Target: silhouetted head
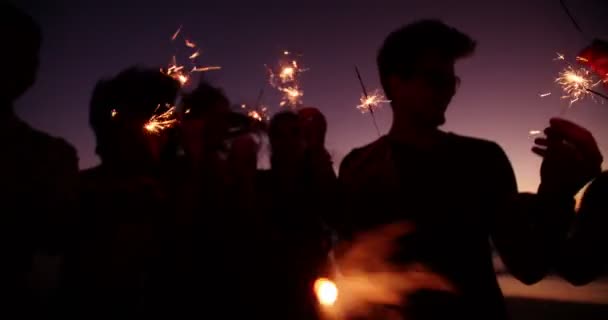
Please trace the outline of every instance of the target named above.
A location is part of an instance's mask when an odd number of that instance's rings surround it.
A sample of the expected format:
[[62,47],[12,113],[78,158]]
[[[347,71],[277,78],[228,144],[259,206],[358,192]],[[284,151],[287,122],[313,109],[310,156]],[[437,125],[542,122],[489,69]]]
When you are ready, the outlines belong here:
[[454,65],[457,59],[468,56],[474,52],[475,42],[467,35],[439,21],[433,20],[423,20],[403,27],[389,34],[378,53],[377,60],[381,81],[386,95],[391,101],[395,118],[407,119],[408,123],[426,128],[436,128],[445,122],[445,112],[456,90],[459,80],[454,71]]
[[111,79],[99,81],[96,86],[93,93],[90,108],[90,124],[94,131],[97,141],[97,152],[103,161],[112,160],[131,164],[139,162],[157,162],[167,137],[162,132],[153,133],[146,130],[145,125],[153,115],[162,113],[169,106],[174,104],[180,85],[176,80],[154,69],[129,68]]
[[325,117],[318,108],[308,107],[307,108],[303,108],[298,111],[298,115],[300,119],[300,125],[303,137],[308,148],[324,148],[327,129],[327,123]]
[[273,167],[280,166],[288,166],[297,164],[302,159],[304,151],[304,142],[298,114],[290,111],[285,111],[278,113],[272,117],[269,127],[269,140],[271,147],[271,163]]
[[186,153],[199,152],[205,150],[216,150],[222,146],[230,126],[230,117],[233,113],[231,112],[229,100],[221,89],[213,86],[205,82],[201,82],[195,90],[188,94],[184,95],[182,102],[183,121],[181,125],[183,142]]
[[4,106],[11,104],[25,92],[34,83],[39,63],[39,54],[41,43],[41,31],[39,25],[29,16],[12,5],[2,1],[0,4],[0,14],[2,50],[0,50],[0,60],[3,64],[3,76],[0,81],[0,105]]

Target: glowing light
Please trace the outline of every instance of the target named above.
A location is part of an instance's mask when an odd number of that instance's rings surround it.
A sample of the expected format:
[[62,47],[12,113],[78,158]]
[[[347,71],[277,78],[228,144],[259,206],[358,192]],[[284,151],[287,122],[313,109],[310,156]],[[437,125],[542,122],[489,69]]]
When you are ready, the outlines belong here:
[[185,41],[185,45],[190,48],[195,48],[196,46],[197,45],[193,42],[187,39]]
[[261,122],[268,121],[270,118],[268,114],[268,108],[264,106],[251,107],[243,103],[240,107],[246,112],[247,116],[257,121]]
[[290,51],[283,51],[283,55],[276,68],[268,68],[269,74],[269,81],[272,87],[273,87],[283,94],[280,104],[280,106],[289,106],[293,108],[296,108],[302,104],[303,91],[300,86],[299,81],[299,77],[301,73],[308,70],[299,67],[299,63]]
[[326,306],[330,306],[334,305],[337,300],[338,296],[338,288],[334,282],[326,278],[318,278],[314,283],[314,290],[318,300],[320,304]]
[[171,38],[172,41],[174,41],[180,33],[182,29],[182,28],[181,24],[180,26],[177,30],[173,35]]
[[541,98],[546,97],[551,95],[551,92],[549,92],[540,94],[539,95]]
[[112,109],[111,112],[111,117],[114,118],[116,117],[118,113],[116,109]]
[[189,56],[189,59],[194,59],[200,56],[200,52],[198,49],[197,51],[193,53],[193,54]]
[[207,67],[195,67],[190,71],[193,72],[203,72],[215,70],[219,70],[222,68],[219,66],[209,66]]
[[[194,50],[189,50],[187,56],[190,61],[191,66],[188,71],[184,65],[179,63],[177,57],[174,55],[166,69],[161,68],[160,71],[165,74],[172,77],[179,82],[181,86],[184,86],[190,82],[191,78],[191,73],[196,72],[203,72],[222,69],[218,66],[198,66],[196,61],[201,55],[201,51],[194,42],[186,38],[182,35],[181,38],[184,39],[185,46]],[[179,35],[182,34],[182,26],[181,25],[172,37],[172,41],[176,40]]]
[[542,134],[543,131],[539,130],[531,130],[530,132],[529,130],[529,135],[532,136],[536,136]]
[[162,113],[158,114],[157,113],[161,106],[162,105],[158,105],[152,117],[144,124],[144,128],[148,133],[159,135],[163,131],[169,128],[173,127],[177,124],[176,111],[175,113],[176,108],[175,106],[165,105],[166,111]]
[[386,103],[390,103],[390,100],[386,100],[386,98],[381,94],[379,90],[376,90],[372,93],[367,96],[363,95],[360,99],[360,104],[355,107],[363,113],[371,112],[369,111],[374,111],[381,107],[382,104]]
[[592,94],[589,90],[599,84],[601,81],[594,82],[591,76],[591,72],[585,68],[576,68],[569,66],[560,72],[558,77],[555,81],[561,86],[564,93],[563,99],[570,99],[570,105],[588,96],[592,96]]

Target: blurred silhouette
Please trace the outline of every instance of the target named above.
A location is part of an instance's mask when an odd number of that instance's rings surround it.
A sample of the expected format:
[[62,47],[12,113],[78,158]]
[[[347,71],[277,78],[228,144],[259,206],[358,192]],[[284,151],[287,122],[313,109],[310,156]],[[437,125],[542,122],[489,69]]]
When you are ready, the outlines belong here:
[[269,127],[269,138],[271,149],[271,169],[259,172],[256,186],[260,207],[268,224],[270,239],[269,243],[273,261],[271,290],[283,293],[273,304],[271,311],[273,318],[312,319],[316,317],[316,302],[312,289],[315,279],[320,273],[328,253],[329,236],[324,228],[325,213],[336,209],[331,205],[336,179],[329,156],[324,146],[326,127],[325,117],[316,109],[306,108],[297,113],[289,111],[280,112],[272,118]]
[[[455,285],[457,295],[426,290],[414,294],[402,311],[407,319],[440,319],[461,317],[469,319],[507,319],[504,302],[492,267],[490,237],[513,275],[525,283],[534,283],[545,275],[566,235],[573,195],[568,191],[574,188],[570,180],[561,179],[557,171],[547,170],[542,173],[543,187],[538,196],[518,198],[516,182],[511,164],[503,151],[496,143],[445,132],[437,128],[445,123],[445,112],[460,82],[454,71],[455,61],[473,54],[475,42],[467,35],[438,21],[425,20],[402,27],[389,35],[380,49],[377,60],[382,84],[393,110],[393,123],[389,133],[367,146],[354,150],[343,160],[340,170],[340,182],[344,192],[351,234],[403,220],[413,223],[416,231],[400,239],[400,249],[394,258],[394,263],[420,262]],[[559,159],[545,160],[545,168],[555,166]]]
[[[171,316],[180,315],[184,316],[221,314],[233,317],[255,317],[258,299],[264,299],[254,293],[259,288],[253,283],[259,276],[256,271],[260,263],[257,253],[257,223],[252,212],[254,178],[257,164],[257,144],[248,133],[249,118],[231,112],[229,101],[222,90],[202,81],[192,92],[184,95],[181,107],[180,140],[184,153],[176,170],[176,181],[172,189],[176,190],[174,201],[177,214],[178,229],[176,251],[176,283],[173,291]],[[225,309],[227,303],[237,307],[230,310]]]
[[100,165],[82,172],[80,178],[80,217],[75,232],[74,246],[68,258],[66,274],[69,294],[67,301],[78,317],[96,318],[141,316],[150,303],[153,281],[170,226],[172,218],[168,205],[167,192],[160,178],[161,153],[168,140],[166,132],[151,133],[143,127],[160,105],[174,104],[180,83],[156,70],[129,68],[111,79],[99,81],[94,90],[91,102],[90,121],[97,140],[97,152],[101,159]]
[[41,40],[41,30],[31,17],[3,1],[0,5],[0,19],[3,23],[1,34],[5,47],[0,52],[0,58],[7,63],[4,71],[8,74],[0,80],[0,140],[3,149],[0,166],[3,170],[1,181],[2,191],[0,197],[2,205],[0,227],[3,261],[0,273],[0,289],[3,293],[2,312],[12,315],[16,312],[23,317],[39,315],[46,309],[40,303],[48,303],[48,291],[39,291],[54,285],[50,282],[57,269],[58,255],[62,253],[66,226],[72,217],[78,168],[78,160],[74,148],[64,141],[32,128],[16,115],[13,106],[14,102],[31,87],[36,78]]

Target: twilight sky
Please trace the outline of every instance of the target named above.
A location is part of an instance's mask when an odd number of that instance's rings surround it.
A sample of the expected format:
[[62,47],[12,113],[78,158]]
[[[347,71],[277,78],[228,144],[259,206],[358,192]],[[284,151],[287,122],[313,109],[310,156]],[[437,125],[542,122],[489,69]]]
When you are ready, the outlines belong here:
[[[221,65],[224,69],[207,74],[209,80],[224,88],[233,102],[253,102],[266,80],[264,65],[275,63],[279,50],[288,49],[303,52],[302,64],[311,69],[302,76],[305,104],[318,107],[326,114],[329,123],[328,146],[338,163],[348,151],[371,141],[377,137],[368,114],[362,115],[354,109],[361,92],[352,67],[358,64],[370,89],[380,87],[375,62],[376,51],[387,34],[399,26],[423,18],[437,18],[466,32],[479,42],[476,55],[456,65],[462,84],[448,112],[446,130],[496,141],[505,149],[513,164],[521,191],[534,191],[538,183],[539,159],[530,152],[532,141],[528,136],[529,130],[545,128],[550,117],[559,115],[568,102],[560,99],[560,91],[552,81],[563,66],[552,60],[559,51],[572,58],[595,37],[608,38],[608,0],[566,1],[587,35],[583,36],[574,28],[556,0],[470,1],[463,0],[295,1],[203,1],[29,0],[18,0],[17,3],[41,23],[45,39],[38,82],[17,104],[19,114],[34,126],[67,140],[78,149],[81,168],[97,164],[93,135],[88,125],[88,104],[93,87],[99,78],[111,76],[132,65],[159,67],[166,65],[174,49],[169,37],[179,26],[203,48],[202,64]],[[608,156],[608,105],[586,101],[574,105],[565,117],[587,127],[595,134],[604,154]],[[378,113],[379,126],[385,131],[390,127],[391,109],[387,106]],[[266,87],[265,102],[277,110],[278,96]],[[552,90],[553,95],[542,99],[538,95]]]

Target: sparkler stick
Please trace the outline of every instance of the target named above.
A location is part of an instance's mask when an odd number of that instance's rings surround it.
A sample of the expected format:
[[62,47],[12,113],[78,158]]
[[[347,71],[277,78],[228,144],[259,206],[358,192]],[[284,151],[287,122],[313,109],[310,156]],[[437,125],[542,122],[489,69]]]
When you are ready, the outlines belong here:
[[[369,98],[367,91],[367,90],[360,74],[359,70],[357,66],[355,66],[355,70],[362,89],[365,99],[368,100]],[[373,123],[379,137],[381,134],[375,118],[374,110],[374,108],[370,103],[369,107],[369,111],[372,118]]]

